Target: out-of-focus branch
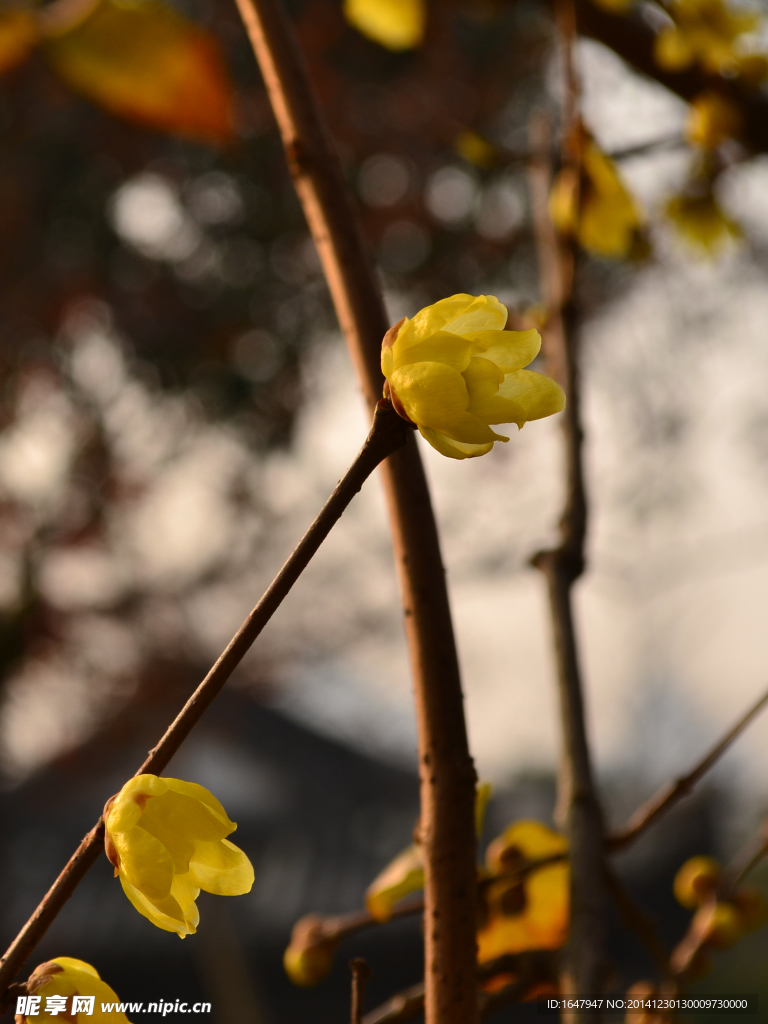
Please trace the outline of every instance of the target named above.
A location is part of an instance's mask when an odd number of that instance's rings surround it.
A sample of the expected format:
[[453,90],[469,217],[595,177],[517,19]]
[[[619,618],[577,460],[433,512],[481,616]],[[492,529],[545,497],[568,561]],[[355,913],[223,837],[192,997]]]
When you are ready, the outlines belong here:
[[[389,403],[382,400],[377,407],[371,432],[355,460],[299,543],[232,640],[139,769],[136,775],[161,772],[224,685],[286,596],[364,482],[381,462],[406,443],[411,428],[394,412]],[[49,891],[8,949],[0,962],[0,1000],[14,978],[102,850],[104,838],[104,821],[102,817],[81,843]]]
[[653,964],[664,978],[669,977],[669,952],[660,937],[654,922],[634,901],[610,866],[606,865],[606,881],[607,889],[614,901],[623,925],[634,932],[644,945]]
[[707,74],[696,66],[677,72],[665,71],[653,60],[655,33],[639,11],[623,15],[611,13],[590,0],[577,0],[578,34],[593,38],[609,47],[637,71],[655,80],[683,98],[689,101],[705,90],[715,88],[733,100],[738,106],[744,118],[740,138],[752,152],[768,152],[768,100],[764,92],[750,89],[740,84],[738,80],[728,80],[719,75]]
[[[566,495],[559,525],[560,540],[556,548],[539,552],[532,561],[547,580],[554,638],[563,738],[563,757],[558,804],[565,821],[571,866],[571,917],[562,984],[565,994],[599,993],[604,981],[604,915],[605,893],[603,819],[593,775],[586,728],[583,691],[572,607],[572,587],[583,572],[587,511],[582,454],[583,436],[580,402],[577,313],[573,297],[573,270],[576,246],[561,241],[556,235],[547,211],[552,174],[546,158],[546,124],[540,117],[531,124],[531,148],[543,155],[530,165],[529,175],[542,290],[548,317],[543,340],[548,369],[566,391],[567,402],[562,421],[565,446]],[[575,27],[573,0],[557,0],[556,11],[564,72],[562,164],[579,182],[580,128],[578,109],[578,86],[573,62]],[[582,1021],[579,1010],[572,1011],[563,1019]],[[596,1024],[595,1016],[582,1018]]]
[[[405,625],[414,680],[419,750],[421,797],[420,839],[425,853],[425,960],[427,1024],[471,1024],[477,1017],[476,979],[474,970],[476,905],[474,809],[475,773],[468,746],[459,667],[436,525],[424,473],[414,438],[385,468],[383,473],[405,615]],[[388,325],[382,299],[338,160],[323,121],[293,29],[279,0],[237,0],[278,122],[292,176],[317,248],[338,316],[367,402],[374,403],[381,393],[380,347]]]
[[351,990],[351,1009],[350,1018],[351,1024],[362,1024],[362,1012],[365,989],[371,972],[367,962],[364,958],[356,957],[349,962],[352,975]]
[[691,771],[675,780],[666,784],[634,813],[623,827],[607,837],[606,844],[609,850],[614,851],[622,849],[636,839],[662,815],[668,811],[691,792],[704,775],[718,760],[751,722],[768,703],[768,692],[766,692],[735,724]]
[[[479,1016],[484,1017],[505,1005],[522,999],[533,985],[544,982],[554,982],[557,976],[556,955],[551,951],[532,950],[517,954],[507,954],[477,967],[477,977],[483,980],[505,975],[511,975],[510,983],[495,992],[480,992],[478,1000]],[[393,1024],[420,1016],[424,1006],[424,986],[422,982],[401,991],[367,1014],[361,1024]]]
[[[716,900],[728,901],[734,898],[738,885],[746,876],[768,853],[768,822],[763,822],[757,832],[737,854],[724,871],[710,905],[714,906]],[[693,917],[687,933],[673,951],[670,960],[671,973],[680,981],[695,970],[700,953],[710,939],[710,923],[707,915],[702,913],[703,907]]]

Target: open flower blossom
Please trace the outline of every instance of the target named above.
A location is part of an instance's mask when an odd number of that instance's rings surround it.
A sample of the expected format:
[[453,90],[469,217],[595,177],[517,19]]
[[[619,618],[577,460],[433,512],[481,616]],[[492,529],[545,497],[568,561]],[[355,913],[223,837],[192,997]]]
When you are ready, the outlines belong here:
[[597,256],[613,259],[622,259],[632,255],[636,249],[643,223],[641,210],[623,182],[615,165],[597,146],[587,132],[582,131],[580,175],[573,168],[564,167],[556,178],[549,198],[549,212],[553,223],[561,234],[573,237],[585,251]]
[[[28,1013],[16,1013],[16,1024],[35,1024],[42,1020],[69,1021],[78,1024],[109,1022],[113,1024],[130,1024],[124,1012],[111,1008],[120,1001],[116,994],[100,977],[95,968],[83,961],[68,957],[58,957],[37,967],[27,981],[27,994],[34,998]],[[26,997],[21,997],[20,1006],[27,1006]],[[103,1011],[102,1003],[107,1004],[111,1009]]]
[[424,36],[426,17],[426,7],[425,0],[344,0],[344,14],[348,22],[369,38],[390,50],[399,51],[414,48],[420,45]]
[[478,934],[478,963],[484,963],[502,955],[532,949],[555,949],[563,945],[567,935],[569,916],[569,866],[567,860],[555,860],[540,868],[531,870],[535,862],[558,857],[567,852],[567,841],[563,836],[535,820],[520,820],[508,827],[505,832],[489,845],[486,856],[487,876],[484,891],[485,918]]
[[105,848],[128,898],[137,910],[159,928],[175,932],[181,937],[195,933],[199,918],[195,901],[201,889],[219,895],[240,895],[250,891],[254,878],[253,867],[244,852],[224,838],[236,829],[217,799],[203,786],[181,780],[145,774],[132,778],[105,807],[106,829]]
[[406,318],[389,330],[383,341],[381,367],[387,380],[385,391],[399,414],[416,425],[424,438],[442,454],[457,460],[487,454],[496,442],[510,439],[491,430],[491,424],[516,423],[519,429],[528,421],[548,416],[565,408],[565,397],[559,385],[544,375],[524,369],[537,355],[542,341],[536,331],[504,331],[509,311],[494,296],[456,294],[423,309],[410,320]]

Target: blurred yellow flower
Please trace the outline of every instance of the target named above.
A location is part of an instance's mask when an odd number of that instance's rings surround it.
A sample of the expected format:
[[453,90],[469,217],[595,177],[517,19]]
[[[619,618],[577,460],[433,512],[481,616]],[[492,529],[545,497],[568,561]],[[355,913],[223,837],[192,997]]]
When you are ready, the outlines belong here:
[[706,150],[714,150],[727,139],[737,136],[741,127],[742,117],[737,106],[715,91],[708,91],[700,94],[692,101],[686,126],[686,137],[689,142]]
[[478,962],[483,963],[507,953],[515,953],[530,949],[555,949],[563,945],[567,935],[569,916],[569,865],[564,859],[536,870],[520,872],[534,862],[563,854],[567,851],[567,839],[536,821],[522,820],[513,824],[488,847],[486,864],[492,878],[485,886],[486,918],[478,933]]
[[661,31],[656,37],[654,55],[657,62],[662,68],[672,71],[685,70],[697,61],[707,72],[719,74],[738,74],[740,58],[738,50],[742,35],[753,32],[760,26],[760,18],[757,14],[735,10],[723,0],[672,0],[667,9],[675,23]]
[[456,150],[467,162],[482,168],[492,167],[497,161],[498,155],[495,147],[478,133],[468,130],[463,130],[455,137],[454,144]]
[[344,0],[344,15],[350,24],[372,40],[391,50],[396,51],[411,49],[419,46],[423,39],[426,20],[426,8],[424,0]]
[[424,889],[424,870],[422,849],[419,845],[413,844],[405,849],[390,862],[370,885],[366,892],[365,900],[368,911],[375,920],[382,922],[390,920],[395,904],[408,894]]
[[424,308],[411,319],[404,319],[386,334],[382,347],[382,369],[387,380],[385,391],[400,414],[415,424],[424,438],[440,453],[456,460],[488,454],[495,441],[509,439],[492,431],[490,424],[516,423],[519,429],[528,421],[548,416],[564,408],[565,398],[561,388],[547,376],[524,369],[538,354],[541,342],[537,331],[504,331],[509,311],[495,297],[457,294]]
[[735,241],[741,238],[742,232],[738,225],[725,214],[711,190],[707,188],[706,192],[677,195],[668,200],[664,208],[664,212],[678,236],[687,246],[700,254],[712,257],[718,254],[729,241]]
[[614,164],[596,145],[588,135],[584,133],[581,155],[581,177],[570,167],[563,168],[554,183],[549,202],[550,216],[554,225],[562,234],[573,236],[584,250],[596,256],[618,259],[629,257],[636,245],[643,221],[639,207],[624,185]]
[[221,895],[239,895],[250,891],[254,878],[252,865],[244,853],[225,838],[236,828],[216,798],[202,786],[176,779],[143,774],[130,780],[105,808],[107,854],[119,876],[125,894],[137,910],[159,928],[177,933],[181,937],[195,933],[199,917],[195,901],[201,890]]
[[[29,1014],[19,1013],[15,1020],[21,1024],[35,1024],[42,1020],[68,1021],[83,1024],[87,1022],[111,1022],[115,1024],[130,1024],[124,1013],[117,1010],[112,1011],[112,1006],[120,1001],[115,993],[100,977],[97,971],[88,963],[69,957],[59,957],[38,966],[26,982],[28,995],[36,998]],[[102,1003],[109,1004],[110,1010],[102,1012]]]

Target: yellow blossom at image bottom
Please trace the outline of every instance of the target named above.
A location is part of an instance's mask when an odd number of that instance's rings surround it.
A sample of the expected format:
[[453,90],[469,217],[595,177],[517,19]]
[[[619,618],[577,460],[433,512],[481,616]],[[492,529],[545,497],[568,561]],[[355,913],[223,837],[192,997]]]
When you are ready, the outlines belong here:
[[[118,1011],[112,1012],[112,1005],[121,1002],[115,993],[100,977],[97,971],[87,962],[68,957],[58,957],[37,967],[27,982],[28,995],[34,998],[29,1013],[19,1013],[16,1017],[16,1024],[35,1024],[42,1020],[66,1021],[81,1024],[103,1022],[114,1024],[130,1024],[124,1013]],[[102,1011],[102,1003],[110,1006],[110,1011]]]
[[484,963],[502,955],[532,949],[554,949],[564,945],[569,921],[569,866],[567,860],[556,861],[536,870],[526,870],[532,863],[567,853],[567,840],[538,821],[522,820],[513,824],[488,847],[486,862],[490,877],[485,887],[486,918],[478,933],[478,963]]
[[457,460],[488,454],[496,442],[510,439],[491,430],[491,424],[514,423],[520,428],[527,422],[554,414],[565,407],[565,396],[559,385],[544,375],[524,369],[539,353],[541,340],[537,331],[504,331],[509,311],[493,296],[457,294],[424,308],[410,320],[406,318],[388,332],[383,342],[381,365],[387,384],[385,390],[399,413],[415,424],[427,442],[442,454]]
[[106,810],[106,848],[126,895],[137,910],[159,928],[184,936],[195,933],[199,918],[195,901],[201,890],[220,895],[238,895],[250,892],[254,879],[253,868],[245,853],[225,838],[236,829],[217,799],[203,786],[175,779],[142,774],[130,780],[108,804]]

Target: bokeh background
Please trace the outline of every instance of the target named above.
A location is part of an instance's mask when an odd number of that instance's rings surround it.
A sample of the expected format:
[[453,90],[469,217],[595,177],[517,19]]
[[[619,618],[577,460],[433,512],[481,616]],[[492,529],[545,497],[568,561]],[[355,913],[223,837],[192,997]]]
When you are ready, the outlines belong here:
[[[217,39],[236,90],[233,141],[219,148],[134,126],[71,92],[36,52],[0,81],[0,699],[2,939],[12,938],[107,799],[132,772],[265,587],[358,449],[367,422],[257,70],[234,6],[223,0],[185,0],[175,6]],[[585,121],[646,212],[652,255],[640,264],[590,259],[579,282],[590,504],[589,568],[576,593],[591,735],[611,822],[617,824],[664,780],[686,770],[768,686],[768,406],[768,158],[734,161],[719,178],[720,200],[745,234],[711,258],[692,255],[658,211],[687,176],[693,156],[683,137],[688,105],[592,39],[577,49]],[[65,954],[91,960],[124,1000],[211,998],[215,1024],[330,1022],[347,1015],[348,956],[366,954],[373,967],[369,1006],[420,977],[419,926],[403,922],[346,942],[333,976],[314,992],[292,989],[279,962],[293,923],[301,914],[352,911],[379,868],[408,842],[417,813],[414,721],[396,585],[379,484],[368,482],[208,717],[168,770],[211,787],[240,826],[236,838],[257,867],[254,892],[236,901],[201,899],[201,933],[183,943],[134,914],[103,859],[92,872],[39,949],[39,958]],[[545,110],[557,127],[559,81],[550,10],[540,1],[434,4],[423,46],[394,54],[349,27],[338,0],[297,0],[290,6],[376,262],[392,322],[454,291],[495,294],[521,316],[540,301],[525,163],[530,116]],[[458,464],[424,449],[444,544],[464,678],[471,741],[480,776],[496,786],[486,829],[488,840],[515,816],[552,820],[559,728],[544,588],[528,558],[553,536],[561,494],[561,439],[556,419],[533,423],[486,458]],[[758,720],[692,799],[617,864],[631,888],[659,918],[670,942],[682,935],[688,918],[671,900],[671,877],[693,853],[730,854],[751,834],[768,805],[768,721]],[[705,990],[744,992],[764,987],[765,933],[720,956]],[[616,934],[616,976],[630,982],[649,972],[642,950]]]

